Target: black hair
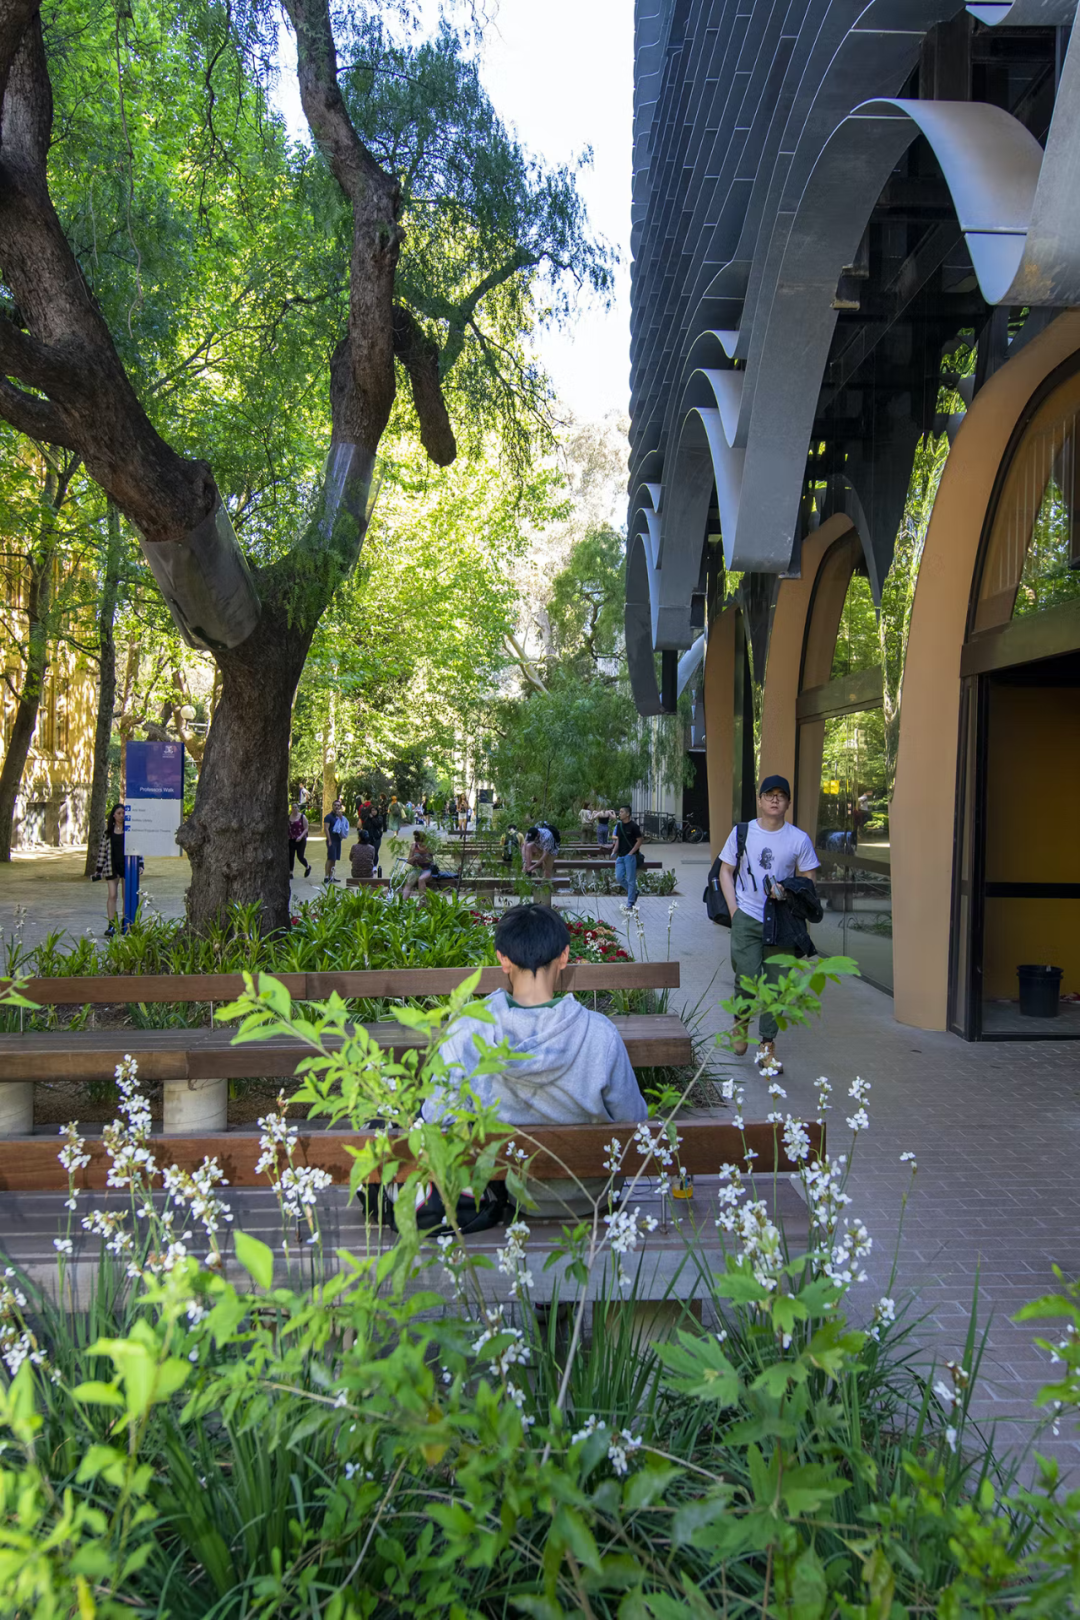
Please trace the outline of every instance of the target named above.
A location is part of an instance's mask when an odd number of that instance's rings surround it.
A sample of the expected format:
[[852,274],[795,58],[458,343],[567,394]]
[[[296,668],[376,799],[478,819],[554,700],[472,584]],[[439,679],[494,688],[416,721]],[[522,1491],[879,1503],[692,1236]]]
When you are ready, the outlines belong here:
[[112,833],[114,818],[117,810],[124,810],[124,803],[117,803],[109,810],[106,823],[107,830]]
[[539,828],[536,826],[531,826],[526,831],[526,841],[535,841],[539,835]]
[[366,845],[370,845],[374,842],[371,835],[366,829],[360,831],[358,838],[358,843]]
[[507,957],[515,966],[534,973],[558,958],[570,943],[570,934],[562,917],[550,907],[533,904],[516,906],[504,912],[495,928],[494,941],[496,951]]
[[632,806],[629,804],[624,804],[619,806],[620,811],[623,809],[627,810],[632,816]]

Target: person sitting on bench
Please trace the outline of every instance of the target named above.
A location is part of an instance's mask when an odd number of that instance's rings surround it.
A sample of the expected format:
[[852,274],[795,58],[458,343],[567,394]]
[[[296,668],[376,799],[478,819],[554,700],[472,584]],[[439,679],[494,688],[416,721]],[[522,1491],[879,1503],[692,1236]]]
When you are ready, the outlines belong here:
[[413,834],[413,844],[406,858],[411,870],[403,889],[404,896],[409,897],[418,888],[420,905],[425,904],[427,887],[432,878],[438,876],[438,868],[432,851],[428,845],[425,832],[417,828]]
[[[423,1117],[433,1121],[452,1111],[452,1092],[465,1078],[481,1103],[498,1108],[500,1118],[510,1125],[537,1126],[643,1121],[649,1115],[621,1036],[608,1018],[585,1007],[572,994],[556,995],[559,976],[569,960],[570,934],[562,917],[550,907],[532,904],[506,910],[496,926],[494,941],[498,961],[508,979],[508,987],[495,991],[484,1003],[495,1023],[464,1017],[453,1024],[440,1052],[449,1069],[448,1086],[424,1102]],[[587,1178],[581,1185],[569,1180],[535,1182],[530,1189],[541,1217],[591,1212],[591,1200],[603,1194],[605,1178]],[[476,1076],[478,1040],[490,1047],[506,1040],[515,1055],[502,1070]]]
[[350,851],[350,862],[353,879],[358,881],[372,878],[375,874],[376,850],[374,839],[371,833],[366,827],[362,827],[357,842]]

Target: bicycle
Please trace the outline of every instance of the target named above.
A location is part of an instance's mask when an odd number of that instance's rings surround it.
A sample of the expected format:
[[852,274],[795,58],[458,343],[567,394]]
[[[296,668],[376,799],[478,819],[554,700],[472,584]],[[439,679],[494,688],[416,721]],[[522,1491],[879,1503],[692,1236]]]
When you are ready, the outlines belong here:
[[691,812],[686,816],[681,826],[679,835],[683,842],[693,844],[701,843],[708,837],[707,830],[696,823]]

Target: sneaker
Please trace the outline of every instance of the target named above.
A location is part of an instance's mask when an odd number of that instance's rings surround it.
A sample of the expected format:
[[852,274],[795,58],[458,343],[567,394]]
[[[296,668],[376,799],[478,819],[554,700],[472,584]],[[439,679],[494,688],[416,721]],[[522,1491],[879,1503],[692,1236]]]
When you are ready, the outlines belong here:
[[755,1064],[759,1067],[763,1075],[770,1077],[774,1077],[783,1073],[783,1066],[775,1052],[774,1042],[770,1040],[762,1040],[754,1059]]
[[305,864],[305,878],[310,878],[312,869],[310,864]]
[[104,937],[109,938],[115,937],[116,933],[116,929],[114,924],[110,923],[104,932]]
[[748,1046],[746,1027],[742,1025],[736,1024],[731,1031],[731,1050],[733,1055],[742,1057],[747,1052]]

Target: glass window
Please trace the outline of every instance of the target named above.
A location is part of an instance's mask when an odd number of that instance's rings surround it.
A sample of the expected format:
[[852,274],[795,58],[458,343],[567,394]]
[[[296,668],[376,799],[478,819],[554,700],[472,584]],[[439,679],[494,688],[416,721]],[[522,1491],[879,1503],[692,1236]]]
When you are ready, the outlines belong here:
[[1080,378],[1078,371],[1054,390],[1037,409],[1013,455],[1001,489],[980,574],[973,626],[975,633],[1080,598]]
[[821,865],[817,885],[825,910],[823,922],[812,930],[819,951],[854,957],[862,976],[881,988],[892,990],[892,929],[889,828],[889,768],[883,711],[879,708],[824,719],[821,749],[821,774],[816,843]]
[[1077,513],[1075,504],[1066,495],[1064,485],[1071,490],[1077,488],[1072,464],[1076,456],[1076,439],[1069,439],[1056,470],[1060,478],[1051,476],[1035,518],[1013,609],[1013,617],[1028,615],[1069,600],[1080,600],[1080,555],[1077,551]]
[[830,679],[842,678],[858,672],[879,667],[882,661],[877,612],[875,608],[869,582],[864,573],[853,573],[848,585],[836,640]]

